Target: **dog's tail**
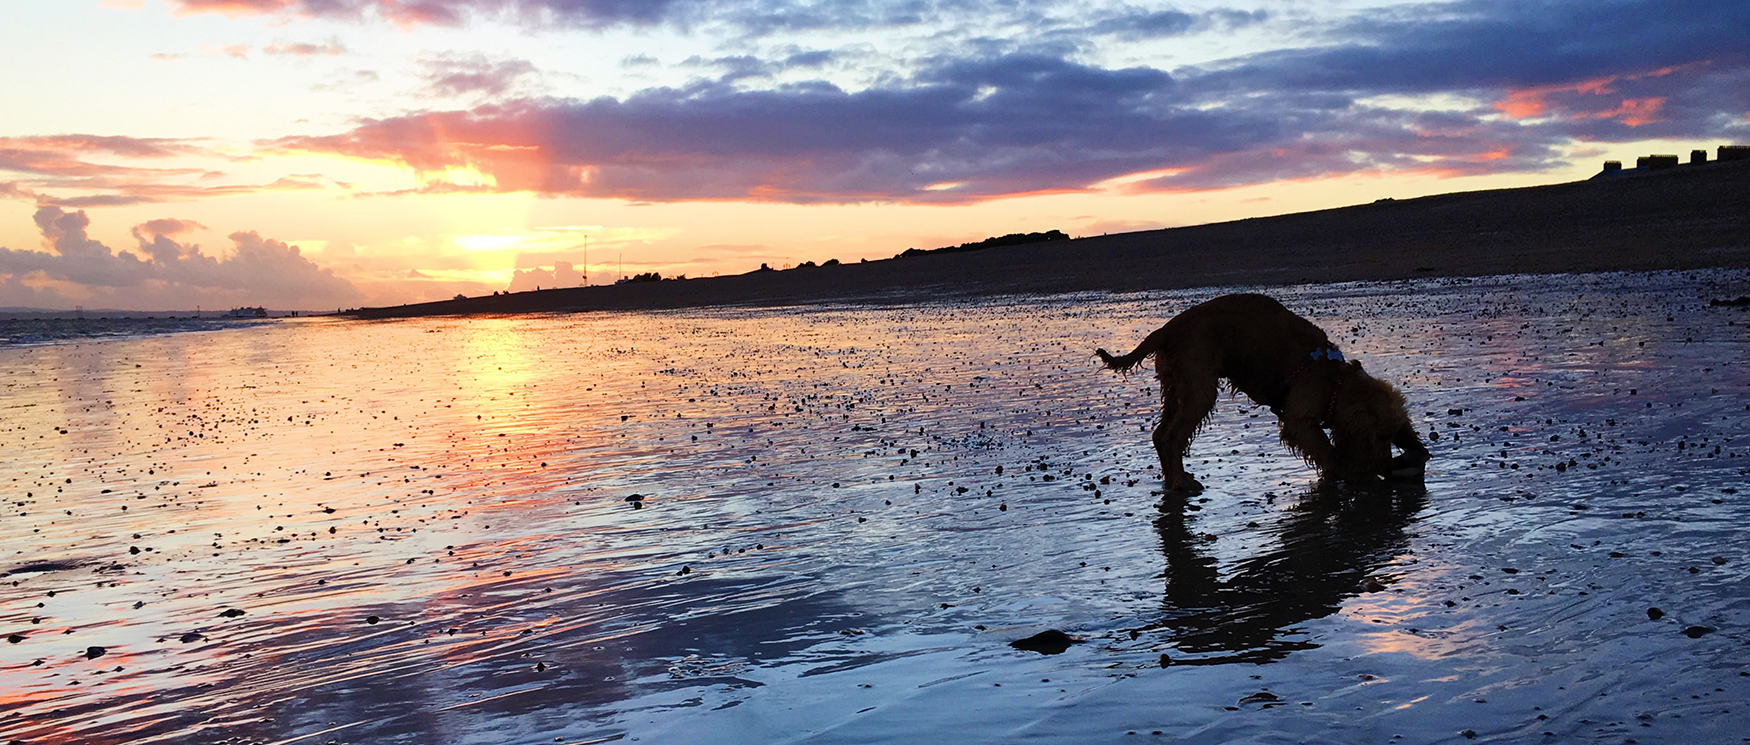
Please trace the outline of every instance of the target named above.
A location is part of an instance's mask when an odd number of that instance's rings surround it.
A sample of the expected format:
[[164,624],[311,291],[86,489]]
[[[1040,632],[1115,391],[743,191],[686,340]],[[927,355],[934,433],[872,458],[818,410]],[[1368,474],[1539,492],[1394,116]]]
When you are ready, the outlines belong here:
[[1095,353],[1107,368],[1119,372],[1127,372],[1139,364],[1148,357],[1161,351],[1165,346],[1167,328],[1164,326],[1147,336],[1130,354],[1115,357],[1103,349],[1097,349]]

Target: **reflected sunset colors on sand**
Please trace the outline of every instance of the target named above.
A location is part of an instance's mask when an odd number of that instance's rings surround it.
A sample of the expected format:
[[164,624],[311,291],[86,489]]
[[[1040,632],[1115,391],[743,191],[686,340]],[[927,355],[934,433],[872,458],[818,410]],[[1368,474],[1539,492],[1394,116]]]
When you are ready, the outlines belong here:
[[[1106,373],[1091,352],[1132,342],[1191,304],[1228,291],[1002,298],[907,306],[850,305],[364,322],[309,317],[232,329],[0,348],[0,697],[0,740],[30,743],[922,742],[961,742],[1322,741],[1734,741],[1750,721],[1750,668],[1745,665],[1750,382],[1745,310],[1706,302],[1744,294],[1750,275],[1712,271],[1347,284],[1268,290],[1409,397],[1412,420],[1434,453],[1424,484],[1368,492],[1324,489],[1277,441],[1274,416],[1243,397],[1224,396],[1186,461],[1208,491],[1165,501],[1147,433],[1158,413],[1153,376]],[[1060,655],[1018,651],[1008,643],[1053,628],[1078,640]]]

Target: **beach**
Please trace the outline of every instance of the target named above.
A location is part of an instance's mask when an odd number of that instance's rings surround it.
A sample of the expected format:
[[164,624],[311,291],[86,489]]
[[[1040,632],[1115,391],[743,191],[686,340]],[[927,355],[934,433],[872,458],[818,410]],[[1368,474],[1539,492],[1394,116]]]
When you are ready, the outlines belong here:
[[[922,742],[1320,742],[1732,741],[1750,724],[1750,667],[1746,667],[1750,437],[1749,312],[1708,302],[1750,293],[1745,270],[1711,269],[1200,287],[704,308],[379,320],[300,318],[236,328],[0,347],[0,495],[0,741],[32,743]],[[1103,371],[1091,351],[1127,348],[1174,314],[1217,293],[1263,289],[1327,330],[1346,355],[1399,386],[1433,455],[1424,482],[1375,491],[1327,491],[1277,440],[1273,415],[1242,396],[1223,396],[1187,463],[1209,490],[1182,504],[1164,500],[1147,432],[1159,410],[1153,376]],[[1055,655],[1015,648],[1010,643],[1055,629],[1075,642]]]

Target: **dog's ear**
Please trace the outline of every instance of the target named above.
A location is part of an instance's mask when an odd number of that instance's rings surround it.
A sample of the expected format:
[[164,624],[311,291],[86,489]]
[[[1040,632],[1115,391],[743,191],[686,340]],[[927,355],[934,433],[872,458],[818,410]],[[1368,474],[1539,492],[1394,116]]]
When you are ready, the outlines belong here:
[[1365,373],[1359,360],[1349,360],[1348,366],[1352,372],[1361,374]]

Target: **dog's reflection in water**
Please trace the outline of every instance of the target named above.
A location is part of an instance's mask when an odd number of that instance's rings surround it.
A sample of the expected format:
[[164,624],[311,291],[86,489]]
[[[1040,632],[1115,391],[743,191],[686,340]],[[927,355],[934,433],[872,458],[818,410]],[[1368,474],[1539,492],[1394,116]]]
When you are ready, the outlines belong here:
[[1280,659],[1291,652],[1318,647],[1296,627],[1337,611],[1348,597],[1380,588],[1373,575],[1407,549],[1406,531],[1426,502],[1426,489],[1419,484],[1382,485],[1368,490],[1316,488],[1304,496],[1276,532],[1275,544],[1263,553],[1248,557],[1221,578],[1214,559],[1203,550],[1207,542],[1187,525],[1182,495],[1167,495],[1156,523],[1165,560],[1163,618],[1136,630],[1137,639],[1167,648],[1169,664],[1261,663]]

